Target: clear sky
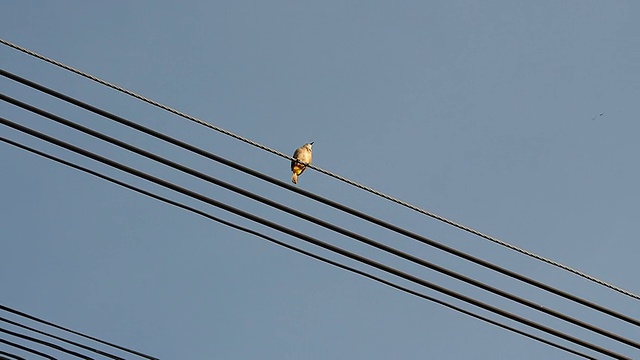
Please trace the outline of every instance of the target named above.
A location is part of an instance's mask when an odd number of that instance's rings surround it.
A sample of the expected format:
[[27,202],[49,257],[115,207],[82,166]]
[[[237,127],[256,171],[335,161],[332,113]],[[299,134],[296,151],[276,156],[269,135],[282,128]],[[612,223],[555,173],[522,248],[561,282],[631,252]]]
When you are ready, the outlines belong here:
[[[639,294],[639,232],[637,225],[640,173],[637,164],[640,105],[640,3],[636,1],[309,1],[53,2],[5,1],[0,12],[1,37],[288,154],[306,142],[314,141],[314,164]],[[92,335],[166,359],[572,359],[572,355],[334,267],[15,148],[0,143],[0,280],[3,304]],[[107,121],[1,78],[0,91],[339,225],[633,339],[640,339],[638,328],[598,314],[331,209]],[[28,125],[309,234],[629,356],[640,357],[640,351],[583,331],[378,251],[52,123],[1,102],[0,116]],[[358,190],[310,169],[301,176],[299,186],[628,315],[638,317],[639,302]],[[4,46],[0,45],[0,67],[285,181],[290,178],[288,161],[160,110]],[[153,190],[158,188],[1,126],[0,134]],[[336,260],[344,259],[210,207],[159,189],[160,193]],[[413,286],[430,295],[475,310],[442,295]]]

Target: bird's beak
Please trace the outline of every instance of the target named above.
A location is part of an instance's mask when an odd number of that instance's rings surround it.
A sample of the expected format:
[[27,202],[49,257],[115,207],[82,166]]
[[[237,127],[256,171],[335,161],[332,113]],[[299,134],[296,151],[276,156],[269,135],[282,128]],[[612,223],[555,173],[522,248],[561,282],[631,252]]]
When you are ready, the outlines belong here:
[[314,143],[315,142],[310,142],[310,145],[313,145]]

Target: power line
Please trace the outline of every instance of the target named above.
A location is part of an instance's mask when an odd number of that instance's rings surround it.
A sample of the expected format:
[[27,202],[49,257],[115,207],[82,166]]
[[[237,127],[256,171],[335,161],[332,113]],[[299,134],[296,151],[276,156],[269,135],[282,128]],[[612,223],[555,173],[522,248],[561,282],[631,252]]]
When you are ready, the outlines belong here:
[[63,338],[25,325],[2,317],[0,317],[0,321],[2,321],[21,328],[58,340],[84,349],[109,358],[119,360],[125,360],[124,358],[102,351],[98,349]]
[[629,358],[610,350],[556,330],[496,307],[425,280],[341,248],[321,241],[313,237],[268,220],[185,188],[96,154],[42,133],[0,117],[0,123],[12,128],[95,160],[107,165],[193,198],[276,230],[351,259],[428,288],[475,306],[568,341],[617,359],[627,359]]
[[[39,323],[50,326],[57,329],[103,344],[120,350],[125,352],[139,356],[145,358],[149,360],[159,360],[159,359],[143,353],[121,346],[96,338],[74,330],[53,323],[17,310],[4,305],[0,304],[0,310],[1,310],[26,318]],[[3,141],[8,142],[4,138]]]
[[0,332],[2,332],[10,335],[16,337],[46,346],[57,350],[71,355],[85,360],[95,360],[90,357],[74,351],[70,350],[56,344],[39,339],[26,335],[15,332],[1,328],[0,327]]
[[0,99],[74,129],[135,153],[224,188],[285,212],[341,234],[424,267],[428,268],[510,300],[581,327],[636,348],[640,349],[640,343],[631,340],[535,303],[450,270],[427,261],[365,237],[281,204],[195,170],[129,144],[73,122],[69,120],[4,95],[0,93]]
[[[17,355],[3,351],[0,351],[0,355],[7,356],[11,358],[11,359],[20,360],[26,360],[26,359]],[[10,360],[9,358],[5,357],[1,358],[4,360]]]
[[[315,165],[307,164],[308,167],[360,189],[437,220],[507,248],[564,270],[640,301],[640,295],[631,292],[573,268],[501,240],[464,225],[458,223],[436,214],[356,182],[347,178],[323,169]],[[187,119],[258,148],[289,160],[295,160],[290,156],[224,129],[182,112],[114,84],[72,67],[0,38],[0,43],[81,76],[128,95],[181,117]]]
[[255,231],[235,225],[235,224],[219,219],[199,210],[156,195],[151,193],[90,170],[27,147],[4,138],[0,138],[0,140],[29,151],[72,167],[86,172],[143,194],[193,212],[224,224],[260,237],[292,250],[350,271],[392,287],[415,295],[463,313],[517,333],[535,339],[544,343],[587,358],[591,358],[589,356],[550,342],[546,340],[496,322],[490,319],[475,314],[463,309],[436,299],[403,287],[361,271],[297,248]]
[[92,170],[45,153],[8,139],[0,137],[0,141],[4,142],[75,169],[87,173],[141,194],[191,212],[243,232],[256,236],[293,251],[339,268],[356,274],[383,284],[396,289],[435,303],[453,310],[507,330],[554,347],[588,359],[596,359],[585,354],[534,335],[525,332],[472,312],[438,299],[396,284],[392,282],[357,269],[337,262],[286,243],[264,234],[222,219],[195,208],[155,194]]
[[257,171],[191,145],[96,107],[8,72],[0,69],[0,74],[11,79],[104,117],[192,152],[268,182],[357,217],[446,252],[526,283],[567,299],[638,326],[640,326],[640,320],[632,318],[555,288],[543,283],[529,278],[491,263],[442,244],[351,208],[276,179]]
[[4,343],[5,344],[19,349],[28,352],[32,353],[50,360],[57,360],[56,358],[52,356],[47,354],[30,348],[10,341],[0,338],[0,343]]

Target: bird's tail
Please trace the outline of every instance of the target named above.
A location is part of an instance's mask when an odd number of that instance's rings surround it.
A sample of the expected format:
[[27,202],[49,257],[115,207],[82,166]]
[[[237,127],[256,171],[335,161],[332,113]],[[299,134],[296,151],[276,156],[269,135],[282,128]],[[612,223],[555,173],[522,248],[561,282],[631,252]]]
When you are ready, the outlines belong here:
[[298,174],[297,176],[296,172],[293,172],[291,179],[291,181],[295,184],[299,183],[298,182]]

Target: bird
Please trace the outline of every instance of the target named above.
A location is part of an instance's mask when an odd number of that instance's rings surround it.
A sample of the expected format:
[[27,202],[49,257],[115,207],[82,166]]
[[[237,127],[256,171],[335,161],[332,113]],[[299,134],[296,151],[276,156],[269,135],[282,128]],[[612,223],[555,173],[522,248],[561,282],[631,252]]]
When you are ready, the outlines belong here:
[[291,161],[291,167],[292,175],[291,180],[294,184],[298,184],[298,176],[302,174],[306,168],[308,164],[312,163],[312,146],[314,142],[309,142],[296,149],[293,155],[294,160]]

